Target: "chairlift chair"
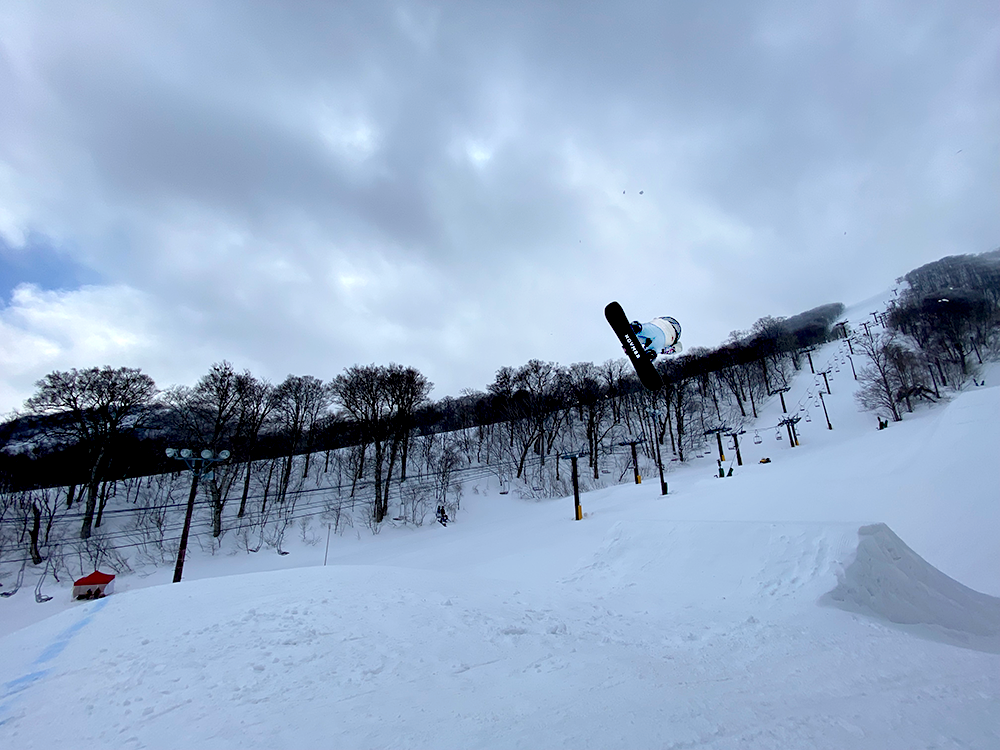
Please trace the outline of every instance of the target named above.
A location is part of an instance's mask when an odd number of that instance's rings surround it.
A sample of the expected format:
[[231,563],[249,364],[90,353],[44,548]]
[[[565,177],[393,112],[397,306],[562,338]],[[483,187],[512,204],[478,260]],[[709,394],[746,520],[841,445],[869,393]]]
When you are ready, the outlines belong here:
[[776,439],[777,441],[781,441],[783,439],[780,432],[780,428],[776,428]]
[[762,439],[757,430],[755,430],[755,432],[753,440],[754,444],[758,445],[762,443]]
[[52,596],[42,594],[42,585],[48,573],[50,560],[47,558],[45,569],[42,576],[38,580],[35,589],[35,599],[37,603],[43,603],[52,600]]

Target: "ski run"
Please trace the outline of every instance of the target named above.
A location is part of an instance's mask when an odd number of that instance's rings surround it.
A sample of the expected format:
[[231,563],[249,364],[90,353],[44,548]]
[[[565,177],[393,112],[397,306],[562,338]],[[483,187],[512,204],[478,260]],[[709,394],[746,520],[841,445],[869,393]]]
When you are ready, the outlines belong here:
[[[850,370],[838,374],[826,399],[832,431],[819,411],[799,427],[800,446],[775,439],[781,404],[772,397],[760,412],[757,444],[752,424],[741,442],[743,465],[721,479],[712,452],[682,466],[672,461],[663,497],[656,476],[583,494],[584,519],[576,522],[572,497],[538,501],[507,494],[487,475],[468,484],[456,522],[334,536],[324,565],[326,527],[288,537],[288,555],[192,551],[182,584],[171,585],[169,565],[144,576],[118,576],[116,593],[98,601],[72,602],[68,588],[46,587],[52,601],[36,605],[29,584],[0,604],[0,746],[7,748],[722,748],[1000,748],[1000,388],[1000,367],[984,368],[985,387],[971,386],[882,430],[855,404]],[[816,384],[805,369],[785,398],[794,403]],[[846,342],[836,340],[813,354],[818,360],[839,357]]]

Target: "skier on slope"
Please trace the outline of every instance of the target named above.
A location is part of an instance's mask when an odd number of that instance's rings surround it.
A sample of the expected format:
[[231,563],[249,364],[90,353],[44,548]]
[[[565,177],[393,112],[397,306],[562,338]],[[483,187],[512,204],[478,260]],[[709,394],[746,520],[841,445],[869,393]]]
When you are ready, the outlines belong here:
[[673,354],[681,350],[682,346],[680,341],[681,329],[679,322],[670,317],[658,317],[647,323],[642,324],[637,321],[632,321],[631,326],[650,361],[654,360],[661,354],[666,355]]

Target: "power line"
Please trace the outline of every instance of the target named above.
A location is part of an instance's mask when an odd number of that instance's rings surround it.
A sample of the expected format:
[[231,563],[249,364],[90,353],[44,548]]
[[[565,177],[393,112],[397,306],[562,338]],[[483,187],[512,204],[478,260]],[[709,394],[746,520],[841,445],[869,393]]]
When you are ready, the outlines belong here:
[[[104,550],[113,551],[148,546],[152,544],[161,545],[180,540],[180,536],[150,540],[132,541],[136,534],[146,533],[140,528],[120,528],[100,535],[99,541],[129,539],[129,543],[105,545]],[[520,462],[509,460],[490,465],[480,464],[455,470],[456,479],[467,481],[495,476],[498,470],[514,468]],[[293,511],[280,520],[288,523],[334,511],[325,504],[332,498],[328,496],[302,505],[295,502]],[[337,492],[337,500],[344,501],[351,498],[352,504],[371,502],[375,496],[364,495],[344,497],[342,493],[349,485],[345,483],[326,487],[313,487],[287,491],[285,497]],[[187,503],[173,503],[166,505],[114,509],[102,515],[138,514],[156,512],[170,508],[184,507]],[[432,471],[415,475],[417,489],[426,490],[435,486],[440,476]],[[196,521],[192,526],[191,536],[201,537],[213,532],[213,520]],[[390,497],[399,498],[406,487],[412,486],[410,477],[390,485]],[[67,526],[71,521],[83,518],[83,514],[66,514],[54,520],[53,525]],[[177,532],[183,524],[173,521],[163,527],[163,533]],[[30,556],[0,560],[0,564],[15,564],[30,561]],[[78,541],[63,537],[59,545],[69,545],[74,548]],[[203,508],[212,505],[210,498],[196,503],[197,507]],[[542,462],[540,457],[526,460],[524,465],[529,466]],[[270,519],[265,518],[248,526],[266,525]],[[264,495],[260,494],[248,495],[247,499],[263,499]],[[13,520],[3,522],[10,526],[21,522]],[[359,485],[368,488],[372,483],[367,481]],[[236,531],[246,527],[237,524]]]

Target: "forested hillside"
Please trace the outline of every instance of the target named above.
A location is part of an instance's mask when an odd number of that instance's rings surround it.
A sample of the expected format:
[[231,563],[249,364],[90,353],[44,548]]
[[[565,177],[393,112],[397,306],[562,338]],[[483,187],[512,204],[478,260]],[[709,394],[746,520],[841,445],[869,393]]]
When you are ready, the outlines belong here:
[[[655,394],[642,389],[625,359],[562,365],[537,360],[500,369],[486,391],[429,401],[430,383],[417,369],[396,364],[353,366],[326,382],[311,376],[291,376],[275,386],[222,361],[194,385],[160,389],[138,369],[107,367],[49,373],[18,417],[4,425],[0,493],[0,564],[8,575],[22,564],[49,565],[58,576],[101,565],[124,571],[137,561],[166,563],[176,556],[187,499],[197,504],[193,533],[218,545],[230,533],[244,549],[280,548],[286,531],[298,519],[321,516],[341,531],[352,526],[377,532],[385,521],[421,525],[439,506],[454,516],[469,477],[492,475],[504,490],[530,497],[563,496],[573,492],[565,456],[577,455],[582,490],[629,480],[641,461],[661,472],[669,461],[684,462],[726,439],[735,440],[771,398],[782,400],[797,371],[826,376],[812,357],[815,348],[834,338],[846,338],[859,402],[887,423],[978,376],[978,366],[998,353],[1000,341],[1000,251],[982,255],[948,257],[901,277],[888,305],[854,320],[843,319],[844,305],[829,303],[787,319],[765,317],[715,349],[696,349],[658,363],[665,386]],[[167,448],[192,450],[186,462],[167,455]],[[794,440],[796,416],[780,424]]]

